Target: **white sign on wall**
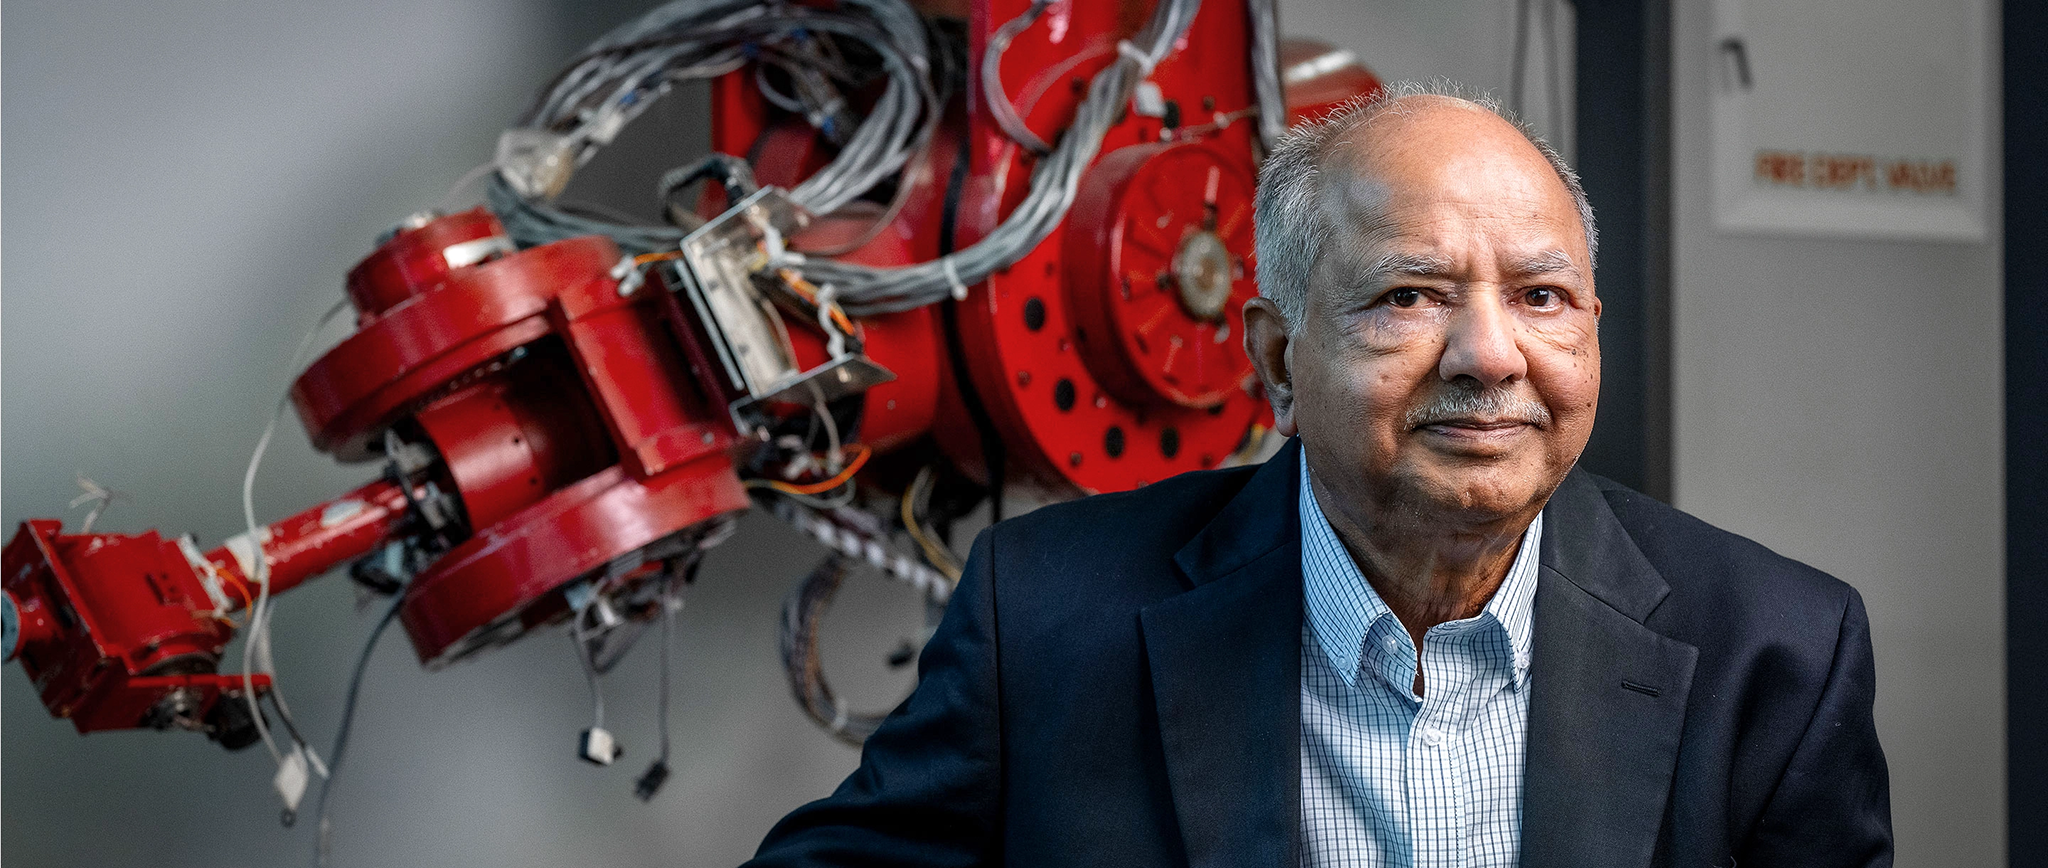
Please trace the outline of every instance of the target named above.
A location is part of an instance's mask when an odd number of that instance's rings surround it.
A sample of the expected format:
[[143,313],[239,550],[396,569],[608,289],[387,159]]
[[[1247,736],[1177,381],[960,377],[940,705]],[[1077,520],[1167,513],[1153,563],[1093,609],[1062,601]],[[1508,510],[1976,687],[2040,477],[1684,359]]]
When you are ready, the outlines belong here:
[[1721,230],[1849,237],[1981,241],[1987,236],[1987,172],[1994,163],[1990,134],[1990,3],[1984,0],[1716,0],[1716,61],[1712,121],[1716,224]]

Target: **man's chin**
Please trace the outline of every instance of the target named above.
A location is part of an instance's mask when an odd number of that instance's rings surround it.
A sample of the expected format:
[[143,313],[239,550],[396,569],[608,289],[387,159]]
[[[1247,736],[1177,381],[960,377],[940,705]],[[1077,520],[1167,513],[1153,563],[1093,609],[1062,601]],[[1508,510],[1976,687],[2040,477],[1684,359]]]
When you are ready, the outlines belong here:
[[1444,518],[1483,523],[1502,520],[1527,513],[1547,500],[1557,481],[1540,468],[1520,466],[1476,466],[1429,467],[1414,479],[1413,493],[1417,508],[1439,511]]

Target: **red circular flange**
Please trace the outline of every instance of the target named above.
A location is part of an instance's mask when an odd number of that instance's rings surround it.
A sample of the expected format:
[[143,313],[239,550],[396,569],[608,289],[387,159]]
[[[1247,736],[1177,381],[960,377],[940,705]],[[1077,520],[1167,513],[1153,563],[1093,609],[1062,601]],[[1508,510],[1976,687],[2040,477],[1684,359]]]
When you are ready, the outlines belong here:
[[566,584],[695,524],[749,507],[749,500],[726,454],[712,453],[645,480],[636,480],[618,464],[580,481],[487,528],[447,553],[408,587],[400,615],[421,662],[435,669],[469,654],[512,641],[531,628],[547,623],[567,611],[560,592]]
[[1253,370],[1241,347],[1243,304],[1257,293],[1250,263],[1254,246],[1252,216],[1255,185],[1248,166],[1222,149],[1206,143],[1125,147],[1093,167],[1067,222],[1066,284],[1082,356],[1103,386],[1125,401],[1141,405],[1163,403],[1201,409],[1221,404]]
[[454,270],[439,287],[411,297],[378,316],[311,365],[293,385],[292,399],[315,447],[347,461],[370,457],[372,436],[428,398],[443,394],[465,374],[490,364],[504,354],[548,334],[552,330],[544,315],[551,299],[593,281],[616,282],[607,274],[620,257],[616,244],[603,237],[587,236],[536,247],[485,264]]
[[[345,288],[364,322],[416,295],[439,285],[453,271],[489,258],[481,253],[499,249],[493,239],[509,251],[510,244],[500,220],[480,206],[465,212],[433,218],[413,225],[409,222],[432,214],[418,215],[399,227],[393,237],[349,271]],[[477,253],[459,253],[463,245],[479,243],[489,245]]]

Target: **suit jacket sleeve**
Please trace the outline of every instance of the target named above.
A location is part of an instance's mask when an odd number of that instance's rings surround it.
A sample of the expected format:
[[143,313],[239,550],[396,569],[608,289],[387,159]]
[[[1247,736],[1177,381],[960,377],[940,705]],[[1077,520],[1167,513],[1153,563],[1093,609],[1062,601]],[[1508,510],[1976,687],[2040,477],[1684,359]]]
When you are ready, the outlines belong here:
[[860,766],[830,796],[796,809],[771,830],[748,868],[855,865],[966,866],[991,862],[996,848],[1000,781],[1000,738],[996,654],[992,531],[984,531],[977,539],[942,622],[920,656],[918,687],[864,744]]
[[1873,710],[1875,679],[1867,616],[1859,594],[1850,589],[1831,666],[1819,700],[1775,792],[1768,801],[1739,863],[1745,866],[1890,866],[1893,862],[1887,766],[1874,729]]

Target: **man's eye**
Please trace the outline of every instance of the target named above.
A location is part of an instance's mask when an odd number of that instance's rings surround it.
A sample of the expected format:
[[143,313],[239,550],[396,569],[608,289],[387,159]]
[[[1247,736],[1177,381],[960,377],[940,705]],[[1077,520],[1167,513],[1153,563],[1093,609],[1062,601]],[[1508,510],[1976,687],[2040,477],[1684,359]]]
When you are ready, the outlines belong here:
[[1560,301],[1559,293],[1555,290],[1538,286],[1527,291],[1524,296],[1525,302],[1532,307],[1543,308],[1551,307]]
[[1411,288],[1401,288],[1393,290],[1386,295],[1386,300],[1395,307],[1410,308],[1419,304],[1422,299],[1422,294],[1420,290]]

